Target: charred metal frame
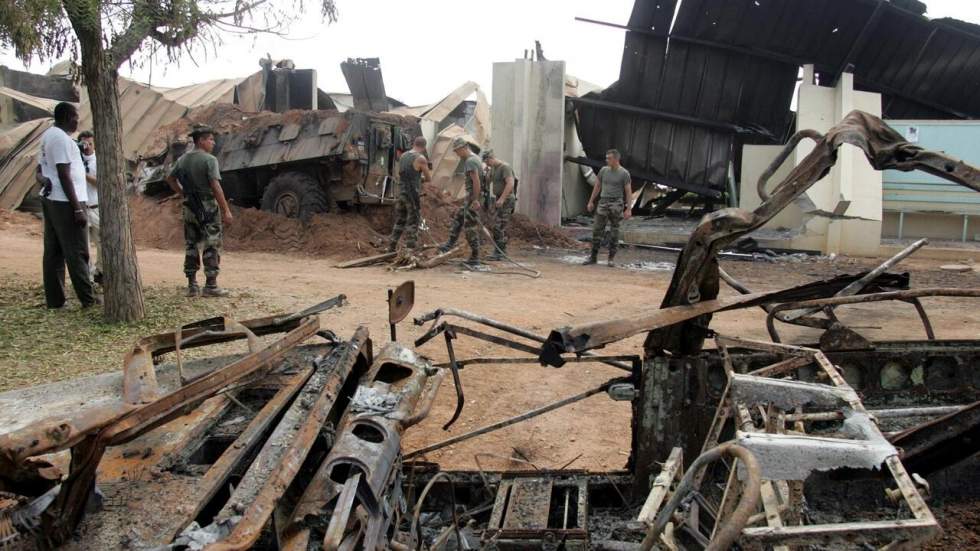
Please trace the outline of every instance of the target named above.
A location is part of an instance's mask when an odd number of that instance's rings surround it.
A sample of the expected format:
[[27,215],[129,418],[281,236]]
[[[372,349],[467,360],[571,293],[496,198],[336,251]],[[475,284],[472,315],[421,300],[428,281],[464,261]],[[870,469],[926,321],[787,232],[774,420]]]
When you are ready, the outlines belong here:
[[[465,403],[463,386],[458,371],[468,365],[489,365],[542,363],[538,356],[541,349],[516,340],[444,321],[443,317],[456,317],[532,341],[539,346],[546,343],[546,339],[521,328],[465,311],[448,308],[441,308],[417,317],[413,320],[418,327],[432,321],[432,326],[414,344],[418,348],[440,335],[444,334],[449,362],[441,366],[450,369],[453,376],[457,402],[453,417],[442,428],[446,431],[460,416]],[[455,437],[406,453],[406,459],[422,456],[435,450],[491,432],[560,408],[609,390],[615,384],[630,384],[640,371],[641,360],[638,356],[626,355],[596,356],[586,352],[573,357],[565,357],[560,354],[551,359],[552,365],[561,366],[567,363],[601,363],[629,372],[631,377],[616,378],[584,392]],[[452,341],[460,334],[529,354],[529,357],[457,359]]]
[[[73,419],[51,419],[4,436],[0,441],[0,455],[8,472],[15,472],[28,458],[71,448],[71,461],[69,475],[62,483],[52,507],[45,511],[42,521],[46,539],[54,544],[68,537],[80,521],[95,481],[96,469],[107,447],[123,444],[183,414],[188,407],[193,407],[224,390],[264,373],[294,347],[316,334],[319,329],[317,313],[343,303],[344,297],[340,296],[293,315],[261,318],[240,323],[229,318],[214,318],[184,326],[171,333],[160,334],[142,339],[126,357],[123,378],[123,406],[83,411]],[[153,358],[167,352],[242,339],[248,339],[250,353],[234,362],[189,382],[181,378],[181,387],[162,397],[158,396]],[[258,346],[257,335],[285,333],[282,337],[263,347]]]
[[[774,342],[780,344],[781,340],[775,325],[775,319],[789,323],[795,323],[790,319],[781,319],[779,315],[787,311],[819,309],[826,311],[831,317],[836,307],[845,305],[860,304],[888,301],[897,301],[906,302],[913,305],[922,323],[928,340],[935,340],[935,333],[925,308],[918,299],[929,297],[959,297],[980,298],[980,289],[938,288],[917,289],[850,296],[842,296],[798,302],[783,303],[772,307],[769,311],[766,322],[768,331]],[[829,330],[836,321],[833,317],[818,326]]]
[[213,521],[230,529],[230,535],[207,547],[208,551],[232,551],[249,549],[258,539],[264,527],[271,517],[278,501],[297,473],[324,427],[329,425],[331,411],[343,385],[359,360],[365,362],[369,360],[365,352],[370,343],[368,328],[360,327],[349,341],[335,348],[329,357],[317,362],[315,373],[309,378],[297,397],[283,415],[282,419],[265,443],[235,491]]
[[[258,350],[233,363],[195,381],[160,399],[126,413],[94,434],[85,435],[72,449],[71,467],[67,478],[63,483],[53,508],[45,512],[44,520],[49,534],[58,539],[67,538],[80,520],[89,496],[94,486],[97,467],[107,447],[125,443],[180,415],[185,407],[197,403],[236,383],[269,367],[289,350],[315,334],[319,328],[318,318],[311,316],[298,321],[296,326],[280,339],[266,347]],[[231,335],[223,332],[214,338],[227,340]]]
[[[336,441],[304,492],[284,531],[283,549],[304,551],[314,533],[322,534],[324,550],[347,549],[360,542],[364,549],[376,549],[384,542],[390,526],[397,523],[407,512],[398,505],[402,502],[401,434],[428,415],[446,373],[409,349],[395,343],[390,343],[382,349],[365,375],[339,425]],[[315,525],[326,526],[322,532],[312,530]],[[322,519],[329,511],[329,520],[325,523]]]
[[[787,545],[892,541],[890,548],[902,547],[912,549],[939,532],[938,524],[923,500],[914,482],[899,459],[898,450],[889,445],[877,427],[874,418],[828,358],[820,350],[729,338],[718,336],[715,341],[724,361],[728,382],[717,409],[709,435],[702,447],[702,456],[714,450],[725,424],[734,422],[736,433],[734,442],[758,458],[761,472],[761,501],[764,514],[751,517],[741,516],[734,535],[724,538],[720,536],[719,525],[727,519],[734,519],[734,498],[739,492],[738,461],[728,469],[728,482],[716,510],[715,527],[710,540],[740,541],[744,545],[771,545],[778,549],[788,549]],[[886,465],[899,491],[896,495],[914,516],[912,520],[901,519],[827,524],[796,525],[802,508],[800,482],[781,473],[772,453],[765,453],[766,446],[801,445],[808,442],[818,443],[823,450],[839,448],[844,462],[864,461],[869,466]],[[805,422],[798,417],[808,405],[862,422],[859,441],[839,436],[817,438],[807,434]],[[731,345],[783,355],[786,360],[746,375],[737,375],[728,350]],[[682,483],[649,531],[644,547],[648,550],[670,519],[668,515],[688,491],[698,491],[704,476],[694,463],[688,471],[689,486]],[[752,398],[754,391],[740,390],[743,385],[796,385],[791,394],[769,393],[769,404],[760,404]],[[784,378],[809,365],[816,365],[825,384],[787,382]],[[653,488],[650,500],[656,504],[663,500],[663,487],[669,480],[663,480]],[[655,514],[646,507],[640,518],[648,524]],[[790,410],[798,412],[795,420],[789,418]],[[872,452],[879,454],[869,461],[866,456]],[[766,527],[751,526],[764,520]],[[677,473],[664,475],[672,479]]]
[[[891,169],[905,171],[917,169],[980,192],[980,172],[963,162],[909,143],[880,119],[866,113],[854,111],[825,135],[809,130],[798,132],[760,178],[758,186],[764,202],[752,213],[739,209],[724,209],[707,215],[694,232],[678,259],[677,266],[662,304],[662,309],[714,300],[719,292],[719,276],[716,252],[739,238],[761,227],[828,173],[835,163],[839,147],[846,143],[861,148],[870,164],[877,170]],[[710,312],[699,317],[650,332],[645,344],[648,358],[666,351],[679,355],[697,352],[703,344],[704,329],[710,321]],[[786,160],[799,142],[806,138],[817,141],[815,149],[766,196],[768,180]]]

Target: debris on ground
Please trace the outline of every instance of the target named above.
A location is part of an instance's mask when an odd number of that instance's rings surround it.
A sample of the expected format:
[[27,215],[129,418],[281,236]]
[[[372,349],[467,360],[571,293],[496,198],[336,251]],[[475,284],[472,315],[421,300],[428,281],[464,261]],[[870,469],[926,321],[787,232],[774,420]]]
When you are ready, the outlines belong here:
[[[340,212],[313,216],[309,223],[256,209],[234,208],[235,222],[224,229],[223,247],[230,251],[273,252],[291,252],[348,260],[384,253],[393,223],[391,209],[366,209],[362,212]],[[135,239],[140,246],[167,249],[182,249],[184,245],[180,203],[173,200],[160,200],[140,195],[130,198],[131,217],[141,222],[133,226]],[[420,232],[420,243],[427,246],[440,245],[447,240],[455,208],[462,204],[444,193],[428,187],[422,201],[422,215],[426,228]],[[532,222],[525,216],[515,214],[511,227],[511,242],[518,247],[539,246],[550,248],[579,248],[579,244],[560,229]]]
[[[856,112],[822,139],[780,190],[753,212],[731,209],[701,223],[680,255],[660,309],[641,303],[611,319],[557,324],[548,334],[450,307],[415,316],[423,334],[412,343],[374,344],[367,329],[321,328],[319,312],[344,304],[342,295],[299,312],[238,321],[233,315],[207,319],[139,339],[125,356],[121,372],[0,394],[0,489],[5,543],[34,539],[44,546],[79,543],[88,548],[205,546],[209,549],[454,549],[719,549],[751,547],[835,549],[842,545],[918,549],[941,536],[941,521],[930,505],[957,488],[976,486],[980,340],[943,341],[922,301],[932,297],[980,298],[980,288],[912,287],[909,276],[888,271],[926,242],[915,244],[868,271],[755,293],[719,267],[717,251],[767,222],[827,172],[841,143],[864,143],[877,169],[891,167],[892,154],[904,160],[901,169],[942,167],[950,161],[902,142],[879,148],[892,137],[879,119]],[[590,399],[628,402],[633,416],[626,470],[590,473],[567,466],[543,471],[531,437],[514,439],[512,460],[529,464],[532,469],[448,471],[428,460],[431,454]],[[616,375],[503,420],[467,398],[466,367],[537,363],[547,387],[545,367],[575,370],[599,363]],[[872,341],[838,314],[851,305],[875,310],[882,301],[911,304],[925,337],[916,341]],[[450,379],[456,409],[443,422],[444,440],[403,450],[402,435],[429,415],[442,384]],[[710,327],[716,313],[762,307],[770,341],[723,334]],[[185,351],[232,341],[248,346],[246,352],[187,359]],[[786,344],[779,333],[786,324],[820,331],[818,343]],[[980,191],[980,173],[964,165],[944,177]],[[605,348],[644,333],[643,348],[618,355]],[[435,364],[420,352],[438,343],[448,360]],[[958,432],[942,431],[936,420],[955,420]],[[450,431],[465,414],[481,422]],[[87,506],[98,491],[103,495],[101,511]],[[499,392],[534,392],[533,388],[510,389],[504,380]],[[721,294],[722,280],[738,293]],[[392,252],[397,262],[417,260]],[[884,315],[881,324],[902,322]],[[489,346],[508,350],[497,357]],[[956,468],[955,485],[945,479]],[[480,347],[458,343],[472,338]]]

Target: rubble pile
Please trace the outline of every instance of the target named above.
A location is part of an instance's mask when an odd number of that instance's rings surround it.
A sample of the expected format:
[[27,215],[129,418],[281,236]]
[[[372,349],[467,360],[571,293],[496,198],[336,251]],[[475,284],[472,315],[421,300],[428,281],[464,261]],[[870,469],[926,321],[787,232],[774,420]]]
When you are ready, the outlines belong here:
[[[391,209],[369,209],[362,213],[352,212],[329,213],[315,216],[307,223],[260,210],[234,208],[235,222],[225,228],[223,248],[230,251],[283,252],[301,253],[347,260],[377,253],[384,249],[393,222]],[[173,200],[160,201],[140,195],[132,198],[130,202],[132,219],[140,221],[133,228],[136,241],[140,246],[167,249],[183,248],[183,233],[180,204]],[[447,239],[455,210],[459,203],[444,192],[428,187],[423,198],[422,211],[427,229],[420,233],[420,243],[424,245],[440,244]],[[582,246],[561,230],[533,222],[523,215],[515,215],[510,227],[512,243],[517,246],[537,246],[555,248],[574,248]]]
[[[0,394],[0,544],[32,540],[50,549],[75,537],[85,549],[402,549],[445,550],[452,537],[469,549],[727,549],[731,548],[818,549],[918,549],[941,536],[940,520],[930,507],[955,498],[980,486],[976,435],[980,422],[979,340],[941,340],[921,299],[980,299],[980,289],[912,287],[909,275],[890,271],[927,242],[917,242],[867,272],[756,293],[719,267],[717,252],[762,226],[822,177],[841,143],[873,144],[883,122],[857,112],[832,130],[756,211],[729,209],[702,221],[681,253],[660,309],[638,304],[611,320],[560,320],[547,334],[448,306],[414,316],[419,335],[411,346],[397,340],[415,303],[415,285],[388,291],[387,322],[392,342],[376,347],[367,328],[321,328],[320,313],[347,303],[343,294],[296,313],[237,321],[232,313],[141,338],[127,354],[120,372]],[[630,403],[630,459],[624,472],[592,472],[581,470],[488,471],[447,471],[430,454],[589,399]],[[304,223],[254,210],[237,210],[238,222],[228,228],[229,247],[303,250],[362,256],[390,222],[390,209],[365,208],[363,213],[332,213]],[[617,369],[612,378],[506,419],[473,400],[460,373],[466,366],[528,364],[575,370],[592,363]],[[875,341],[838,312],[852,306],[876,310],[882,324],[903,323],[883,306],[895,301],[914,305],[926,340]],[[137,199],[134,208],[138,237],[157,232],[179,246],[178,203]],[[767,311],[766,340],[724,334],[711,326],[712,315],[760,307]],[[402,435],[430,415],[441,385],[456,404],[441,411],[445,439],[404,450]],[[429,226],[424,239],[443,239],[455,204],[448,196],[429,192],[422,207]],[[247,339],[247,354],[184,356],[189,349]],[[974,546],[969,511],[947,541],[958,548]],[[784,343],[787,324],[821,331],[818,342]],[[910,164],[935,173],[952,161],[926,151]],[[979,190],[980,172],[965,165],[946,179]],[[647,337],[637,353],[609,355],[608,347],[644,333]],[[401,265],[422,260],[403,251],[378,255]],[[897,157],[866,153],[883,170]],[[105,496],[100,511],[88,506],[95,487]],[[500,378],[500,393],[530,391]],[[445,362],[428,360],[443,345]],[[58,465],[38,462],[58,453]],[[721,280],[738,293],[721,293]],[[581,427],[569,424],[569,441]]]

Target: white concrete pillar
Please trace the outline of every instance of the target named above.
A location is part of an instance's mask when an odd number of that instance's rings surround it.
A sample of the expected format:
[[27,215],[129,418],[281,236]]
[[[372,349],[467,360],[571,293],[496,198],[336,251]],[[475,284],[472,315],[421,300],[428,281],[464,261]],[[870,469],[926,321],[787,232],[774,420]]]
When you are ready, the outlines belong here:
[[537,61],[523,59],[512,62],[494,64],[492,94],[492,129],[491,146],[500,158],[512,164],[520,181],[517,211],[538,222],[556,226],[561,224],[561,204],[564,134],[564,96],[565,66],[563,61]]

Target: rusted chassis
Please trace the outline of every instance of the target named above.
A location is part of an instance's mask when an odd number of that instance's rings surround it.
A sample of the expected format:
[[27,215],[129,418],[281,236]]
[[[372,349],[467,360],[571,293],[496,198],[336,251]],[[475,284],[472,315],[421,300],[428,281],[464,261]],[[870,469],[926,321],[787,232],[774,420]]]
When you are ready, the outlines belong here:
[[[15,474],[27,458],[71,448],[70,469],[52,506],[46,510],[43,519],[45,540],[51,545],[65,540],[79,523],[94,485],[97,467],[107,447],[126,443],[175,418],[220,392],[262,376],[289,351],[319,331],[318,312],[344,302],[342,296],[295,315],[260,318],[240,323],[226,318],[215,318],[182,327],[174,332],[147,337],[138,342],[133,352],[127,355],[124,370],[123,403],[117,408],[104,408],[82,412],[72,419],[54,419],[27,427],[0,439],[0,472]],[[248,339],[249,354],[193,381],[181,381],[181,387],[158,398],[153,358],[169,351],[176,351],[238,339]],[[283,332],[281,337],[264,346],[259,346],[257,336]]]

